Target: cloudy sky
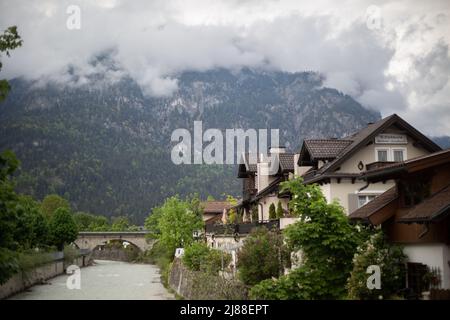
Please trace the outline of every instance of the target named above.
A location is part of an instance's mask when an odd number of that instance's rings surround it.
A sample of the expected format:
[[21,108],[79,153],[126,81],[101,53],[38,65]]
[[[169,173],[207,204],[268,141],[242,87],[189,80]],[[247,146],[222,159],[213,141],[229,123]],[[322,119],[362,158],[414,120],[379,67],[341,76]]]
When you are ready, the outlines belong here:
[[[237,0],[150,0],[44,1],[0,0],[0,26],[2,30],[11,25],[17,25],[24,42],[24,46],[12,52],[11,58],[2,57],[3,67],[0,77],[9,79],[20,76],[41,80],[68,81],[67,66],[71,65],[81,77],[101,71],[102,66],[93,66],[89,62],[93,56],[110,51],[120,70],[108,71],[108,76],[115,79],[126,73],[131,75],[148,95],[168,95],[177,89],[176,73],[185,70],[205,70],[216,67],[237,68],[247,66],[292,72],[299,71],[318,71],[326,77],[325,85],[336,88],[351,95],[366,107],[378,110],[385,116],[395,112],[429,135],[450,135],[450,1],[351,1]],[[73,4],[80,9],[80,29],[69,29],[73,11],[67,10]]]

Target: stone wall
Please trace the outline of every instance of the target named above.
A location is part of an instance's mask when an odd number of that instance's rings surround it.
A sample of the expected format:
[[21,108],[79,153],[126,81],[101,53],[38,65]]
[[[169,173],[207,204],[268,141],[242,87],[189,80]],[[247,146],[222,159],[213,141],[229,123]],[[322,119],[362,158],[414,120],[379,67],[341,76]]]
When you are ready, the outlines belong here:
[[170,269],[168,282],[170,287],[180,295],[186,299],[193,300],[244,300],[248,298],[248,290],[242,283],[236,280],[228,280],[216,275],[207,274],[203,272],[188,270],[182,263],[181,259],[175,258]]
[[29,288],[37,284],[42,283],[47,280],[64,273],[68,265],[73,264],[77,265],[80,267],[87,266],[90,262],[89,256],[80,256],[71,263],[66,263],[63,259],[59,259],[26,272],[20,272],[11,277],[8,281],[0,286],[0,299],[4,299]]

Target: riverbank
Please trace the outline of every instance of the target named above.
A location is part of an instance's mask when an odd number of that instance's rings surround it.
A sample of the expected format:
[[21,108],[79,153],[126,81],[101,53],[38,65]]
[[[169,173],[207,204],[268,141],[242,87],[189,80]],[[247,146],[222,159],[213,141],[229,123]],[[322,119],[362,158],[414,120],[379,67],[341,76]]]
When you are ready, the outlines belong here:
[[90,262],[88,255],[81,255],[77,257],[70,263],[64,260],[64,254],[61,252],[55,252],[53,261],[24,272],[20,272],[14,275],[5,283],[0,286],[0,299],[4,299],[21,292],[37,284],[45,283],[48,280],[65,273],[66,268],[70,265],[76,265],[81,268],[88,266]]
[[100,260],[95,260],[93,265],[85,268],[81,269],[81,285],[80,289],[68,289],[66,286],[68,275],[60,275],[50,280],[45,285],[36,285],[23,292],[13,296],[9,299],[20,300],[78,300],[82,299],[93,300],[159,300],[174,299],[174,296],[165,289],[160,280],[159,270],[155,265],[143,264],[135,264],[124,262]]

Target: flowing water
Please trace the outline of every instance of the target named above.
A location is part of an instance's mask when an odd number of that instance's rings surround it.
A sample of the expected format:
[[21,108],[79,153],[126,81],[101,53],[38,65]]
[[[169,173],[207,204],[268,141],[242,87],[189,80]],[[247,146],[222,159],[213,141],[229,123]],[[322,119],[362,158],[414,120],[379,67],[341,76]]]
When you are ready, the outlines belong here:
[[69,289],[66,283],[69,275],[61,275],[48,280],[46,284],[36,285],[26,291],[11,297],[11,299],[29,300],[34,300],[38,299],[49,300],[57,299],[61,300],[70,299],[131,299],[136,300],[140,299],[149,300],[174,299],[173,295],[168,292],[160,282],[160,277],[159,270],[155,265],[141,264],[133,264],[124,262],[114,261],[95,260],[95,264],[92,266],[81,268],[80,289]]

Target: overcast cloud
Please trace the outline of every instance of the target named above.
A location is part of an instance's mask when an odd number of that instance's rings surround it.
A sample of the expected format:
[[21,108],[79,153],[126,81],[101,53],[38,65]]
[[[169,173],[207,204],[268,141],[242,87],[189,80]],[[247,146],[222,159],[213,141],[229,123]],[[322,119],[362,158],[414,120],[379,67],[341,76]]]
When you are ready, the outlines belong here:
[[[176,73],[185,70],[205,70],[216,67],[237,68],[244,66],[259,67],[292,72],[312,70],[322,73],[326,78],[325,85],[336,88],[351,95],[366,107],[380,110],[383,116],[396,112],[426,133],[432,135],[450,135],[450,59],[448,47],[450,42],[450,1],[321,1],[249,0],[245,1],[231,0],[214,1],[210,0],[148,1],[126,0],[42,1],[0,0],[0,26],[2,30],[11,25],[17,25],[24,42],[23,47],[13,51],[10,58],[2,57],[4,66],[0,77],[12,78],[24,76],[30,79],[51,80],[63,82],[72,81],[66,70],[69,64],[80,77],[76,80],[83,84],[91,73],[106,71],[102,65],[93,66],[89,62],[94,55],[110,51],[119,69],[106,72],[111,81],[119,78],[125,73],[130,74],[148,95],[168,95],[177,89]],[[67,15],[66,10],[69,5],[78,5],[81,10],[81,30],[69,30],[66,26]]]

